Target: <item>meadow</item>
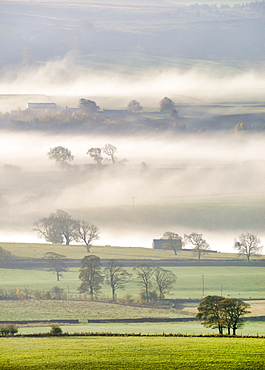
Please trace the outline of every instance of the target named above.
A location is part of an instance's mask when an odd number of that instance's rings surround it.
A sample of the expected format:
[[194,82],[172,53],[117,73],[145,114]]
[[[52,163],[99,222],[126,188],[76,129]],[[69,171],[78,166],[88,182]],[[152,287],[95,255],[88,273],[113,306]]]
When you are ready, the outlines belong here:
[[2,338],[0,342],[1,355],[0,364],[1,370],[22,369],[57,369],[61,368],[68,369],[163,369],[212,369],[217,370],[222,369],[259,370],[264,369],[265,362],[264,355],[265,344],[264,339],[258,338],[210,338],[150,337],[58,337],[56,338]]

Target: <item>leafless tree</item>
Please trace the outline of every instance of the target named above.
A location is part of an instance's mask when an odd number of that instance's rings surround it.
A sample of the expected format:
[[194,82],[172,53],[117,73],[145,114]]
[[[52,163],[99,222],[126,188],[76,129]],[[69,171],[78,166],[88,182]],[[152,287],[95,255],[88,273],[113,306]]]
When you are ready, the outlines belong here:
[[194,232],[188,235],[185,234],[184,237],[184,241],[185,245],[188,244],[192,245],[193,247],[194,252],[197,254],[199,260],[201,259],[201,255],[205,254],[210,248],[209,244],[207,243],[205,239],[203,239],[202,234],[199,234]]
[[151,266],[147,264],[139,264],[134,267],[135,268],[133,269],[137,271],[137,275],[139,280],[139,285],[143,288],[145,295],[146,302],[149,302],[150,292],[150,290],[152,286],[152,279],[154,272],[154,268]]
[[107,266],[105,269],[105,275],[107,284],[109,284],[111,288],[112,294],[112,300],[115,301],[116,299],[116,291],[119,289],[124,289],[125,286],[129,281],[132,275],[120,264],[115,260],[113,259],[108,261]]
[[105,145],[102,149],[103,152],[111,158],[113,164],[115,164],[116,163],[115,154],[117,150],[117,149],[114,145],[110,144],[105,144]]
[[156,267],[155,270],[154,277],[158,288],[160,300],[164,298],[165,294],[170,292],[172,289],[173,284],[175,283],[177,278],[175,274],[172,271],[168,270],[158,267]]
[[163,234],[163,239],[167,239],[167,242],[164,243],[163,246],[165,249],[172,249],[174,252],[176,256],[178,251],[182,249],[182,237],[178,235],[179,234],[172,232],[168,231]]
[[80,222],[80,219],[77,223],[77,236],[76,241],[80,241],[80,240],[85,243],[87,248],[87,252],[90,252],[91,245],[92,241],[99,239],[99,231],[98,227],[92,224],[90,224],[86,221],[82,220]]
[[259,238],[257,235],[253,234],[247,232],[246,234],[242,233],[239,237],[239,240],[235,240],[234,243],[234,249],[236,249],[239,253],[239,255],[244,255],[246,256],[248,261],[250,261],[250,257],[258,255],[262,250],[263,248],[264,247],[259,244],[261,243]]

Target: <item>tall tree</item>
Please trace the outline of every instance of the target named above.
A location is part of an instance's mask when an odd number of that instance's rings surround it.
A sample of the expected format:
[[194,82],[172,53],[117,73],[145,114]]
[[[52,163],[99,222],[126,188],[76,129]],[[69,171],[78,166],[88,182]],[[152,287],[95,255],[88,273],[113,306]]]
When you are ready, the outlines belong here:
[[178,251],[182,249],[182,237],[178,235],[179,234],[172,232],[168,231],[163,234],[163,239],[164,239],[168,240],[162,246],[166,249],[172,249],[174,252],[176,256]]
[[74,158],[70,150],[61,146],[56,146],[58,147],[50,148],[48,155],[49,159],[53,160],[57,163],[63,168],[67,166],[68,165],[69,167],[69,162],[71,162]]
[[41,218],[36,223],[35,221],[33,230],[37,232],[37,234],[40,239],[43,238],[48,242],[52,243],[53,244],[62,244],[63,242],[63,237],[58,219],[54,218],[52,213],[49,217]]
[[115,164],[116,161],[115,154],[117,150],[117,149],[114,145],[110,144],[105,144],[105,145],[102,149],[103,152],[111,158],[113,164]]
[[54,244],[57,243],[63,244],[61,243],[65,242],[67,246],[71,244],[69,243],[77,238],[77,230],[78,222],[71,217],[68,213],[62,210],[58,210],[54,213],[52,213],[46,218],[42,218],[34,224],[35,228],[33,230],[38,232],[38,237],[43,238],[48,242],[50,242]]
[[110,285],[112,293],[112,300],[115,301],[116,299],[116,291],[120,289],[124,289],[125,285],[130,281],[131,275],[123,266],[116,261],[117,260],[111,259],[113,260],[109,260],[105,269],[105,275],[107,284]]
[[56,274],[57,280],[58,281],[61,279],[59,278],[63,276],[63,274],[61,273],[69,271],[65,264],[65,258],[66,256],[52,252],[47,252],[43,257],[46,261],[46,266],[48,269],[48,271],[50,271]]
[[222,310],[221,309],[220,303],[224,298],[220,296],[208,296],[204,298],[203,299],[198,308],[198,312],[197,317],[198,319],[203,320],[202,323],[205,327],[212,328],[218,328],[219,334],[222,335],[224,327],[226,327],[226,323],[224,318],[224,314]]
[[142,287],[145,294],[146,303],[147,302],[149,302],[150,296],[150,290],[152,286],[152,279],[154,272],[154,268],[151,266],[147,264],[139,264],[134,267],[135,268],[133,269],[137,271],[137,275],[139,280],[139,285]]
[[200,260],[202,255],[208,252],[206,251],[211,249],[210,248],[209,244],[205,241],[207,240],[203,239],[202,234],[199,234],[194,232],[188,235],[185,234],[184,237],[184,243],[192,245],[193,247],[194,252],[197,254],[198,260]]
[[245,302],[235,298],[226,298],[220,302],[221,309],[224,315],[227,328],[228,328],[228,335],[232,334],[231,333],[231,328],[233,332],[233,335],[236,335],[236,330],[243,325],[243,319],[242,317],[250,312],[249,310],[250,306],[249,304]]
[[158,267],[155,268],[154,277],[158,288],[159,294],[159,298],[160,300],[164,298],[166,293],[167,295],[172,289],[173,284],[176,282],[177,278],[175,274],[172,271],[168,270]]
[[236,249],[239,253],[239,255],[243,255],[247,257],[248,262],[250,261],[250,257],[258,255],[262,250],[263,248],[264,247],[259,244],[261,243],[259,238],[257,235],[253,234],[247,232],[246,234],[242,233],[239,237],[239,240],[235,240],[234,243],[234,249]]
[[97,295],[100,291],[102,286],[100,285],[104,282],[104,277],[101,271],[101,263],[100,258],[94,255],[89,255],[91,256],[86,256],[82,259],[80,271],[79,278],[82,282],[78,289],[80,293],[88,292],[90,296],[91,300],[94,300],[95,295]]
[[76,241],[80,241],[84,242],[87,248],[87,252],[90,252],[91,245],[92,241],[99,239],[99,228],[96,226],[87,222],[88,221],[82,220],[77,222],[77,228],[76,233],[77,231],[77,236]]
[[93,157],[93,159],[96,163],[99,169],[100,168],[101,168],[102,163],[101,163],[103,160],[102,154],[102,150],[99,148],[90,148],[87,152],[86,154],[89,154],[92,159]]

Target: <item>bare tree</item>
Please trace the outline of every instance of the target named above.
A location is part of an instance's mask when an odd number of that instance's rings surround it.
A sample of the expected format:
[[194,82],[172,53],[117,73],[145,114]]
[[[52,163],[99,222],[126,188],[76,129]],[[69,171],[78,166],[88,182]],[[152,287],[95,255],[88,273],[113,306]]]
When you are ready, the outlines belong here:
[[57,280],[58,281],[61,279],[59,278],[63,276],[62,273],[68,271],[68,269],[65,264],[65,258],[66,256],[52,252],[46,252],[43,258],[44,259],[46,260],[46,265],[48,269],[48,271],[50,271],[56,274]]
[[99,169],[100,167],[101,169],[102,164],[103,163],[101,163],[103,159],[102,154],[102,150],[99,148],[92,148],[88,150],[86,154],[89,154],[92,159],[93,157],[93,159],[96,163]]
[[74,158],[72,155],[70,150],[61,146],[56,146],[58,147],[50,148],[48,155],[49,159],[53,160],[57,163],[63,168],[67,166],[67,165],[70,166],[69,164]]
[[184,237],[184,243],[192,245],[193,247],[194,252],[197,254],[199,260],[201,259],[201,255],[205,254],[210,248],[209,244],[207,243],[205,239],[203,239],[202,234],[199,234],[194,232],[188,235],[185,234]]
[[111,158],[113,164],[115,164],[116,160],[115,158],[115,154],[117,150],[117,149],[114,145],[110,144],[105,144],[105,145],[102,149],[103,152]]
[[248,261],[250,261],[250,257],[258,255],[262,250],[263,248],[264,247],[260,245],[260,240],[258,236],[247,232],[246,234],[242,233],[239,237],[239,240],[235,240],[234,243],[234,249],[236,249],[239,253],[239,255],[244,255],[246,256]]
[[182,237],[178,235],[179,234],[172,232],[168,231],[163,234],[163,239],[167,239],[167,242],[164,243],[163,246],[165,249],[171,249],[174,251],[175,255],[177,255],[177,251],[182,250]]
[[116,299],[116,291],[119,289],[124,289],[125,286],[129,281],[132,275],[125,270],[125,268],[115,260],[113,259],[108,261],[107,266],[105,269],[105,275],[107,284],[109,284],[111,288],[112,294],[112,300],[115,301]]
[[137,271],[137,275],[139,280],[139,285],[143,288],[145,295],[146,302],[149,302],[150,294],[150,290],[152,286],[152,279],[154,272],[154,268],[151,266],[147,264],[139,264],[134,267],[135,268],[133,269]]
[[87,248],[87,252],[90,252],[91,244],[93,240],[95,240],[99,239],[99,231],[98,227],[92,224],[90,224],[86,221],[82,220],[77,222],[77,236],[76,241],[80,241],[80,240],[85,243]]
[[159,292],[159,298],[160,300],[164,298],[165,294],[170,292],[174,283],[175,283],[177,278],[175,274],[172,271],[168,270],[158,267],[156,267],[155,270],[154,276]]
[[91,300],[94,300],[94,296],[99,293],[101,289],[101,285],[104,281],[104,277],[101,272],[101,263],[100,258],[94,255],[89,255],[91,256],[86,256],[82,259],[80,271],[79,278],[82,282],[78,290],[82,293],[88,292],[90,296]]

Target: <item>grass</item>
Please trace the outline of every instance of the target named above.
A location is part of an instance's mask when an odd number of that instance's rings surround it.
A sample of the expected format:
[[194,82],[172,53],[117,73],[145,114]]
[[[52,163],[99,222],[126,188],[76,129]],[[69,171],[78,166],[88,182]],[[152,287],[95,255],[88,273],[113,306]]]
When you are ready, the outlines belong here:
[[1,354],[0,365],[1,370],[8,369],[64,369],[179,369],[212,369],[216,370],[223,369],[238,369],[242,370],[251,369],[260,370],[265,368],[264,354],[265,344],[264,339],[244,338],[193,338],[141,337],[68,337],[64,338],[3,338],[0,342]]
[[[178,260],[192,259],[197,260],[196,254],[184,250],[175,256],[173,250],[155,250],[151,248],[127,247],[103,246],[92,246],[91,253],[96,255],[103,259],[123,259],[127,260],[138,259],[144,259],[161,260],[165,259]],[[82,259],[87,253],[85,245],[72,245],[68,246],[59,244],[55,245],[44,243],[19,243],[1,242],[0,245],[3,249],[10,251],[15,257],[24,258],[42,258],[45,253],[52,251],[56,253],[64,255],[68,258],[73,259]],[[218,253],[214,254],[210,253],[206,253],[201,259],[230,260],[246,260],[246,257],[238,257],[238,254],[234,253]],[[262,258],[265,256],[260,256],[258,257],[252,257],[253,260]],[[151,240],[150,242],[150,247],[151,247]]]
[[[193,335],[208,335],[217,334],[217,329],[210,329],[203,326],[198,322],[186,322],[168,323],[121,323],[117,324],[111,323],[97,324],[67,325],[63,325],[59,324],[64,333],[74,334],[75,333],[118,333],[127,334],[132,333],[148,335],[174,334]],[[238,328],[237,335],[252,335],[265,336],[265,327],[264,322],[252,321],[247,321],[242,328]],[[23,335],[41,333],[48,333],[50,330],[50,325],[44,324],[48,326],[29,325],[25,326],[19,326],[18,333]]]
[[[199,299],[202,295],[202,275],[204,275],[204,295],[221,295],[239,298],[250,299],[265,298],[265,275],[264,267],[244,266],[175,266],[165,268],[174,272],[177,276],[177,280],[171,292],[167,297],[172,299],[183,298]],[[35,269],[0,269],[0,289],[6,290],[18,288],[22,290],[25,288],[33,290],[43,291],[50,291],[54,286],[58,286],[64,289],[65,293],[69,293],[70,297],[77,298],[78,293],[77,289],[80,285],[79,274],[79,268],[72,268],[66,272],[61,280],[57,283],[55,275],[50,272],[46,271],[45,266],[43,268]],[[118,290],[117,295],[119,299],[128,294],[131,295],[134,299],[138,297],[140,288],[136,274],[132,267],[128,267],[127,270],[133,274],[132,278],[126,286],[126,290]],[[110,287],[106,284],[103,284],[102,293],[102,298],[110,299],[111,295]]]

